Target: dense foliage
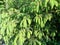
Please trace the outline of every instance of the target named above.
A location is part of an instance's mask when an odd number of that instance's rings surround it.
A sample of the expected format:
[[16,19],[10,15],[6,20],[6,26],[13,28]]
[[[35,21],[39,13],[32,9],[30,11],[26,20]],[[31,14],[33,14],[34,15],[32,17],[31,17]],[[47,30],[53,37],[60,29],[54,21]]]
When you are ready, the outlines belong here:
[[3,40],[4,41],[6,45],[60,45],[60,0],[0,0],[0,40]]

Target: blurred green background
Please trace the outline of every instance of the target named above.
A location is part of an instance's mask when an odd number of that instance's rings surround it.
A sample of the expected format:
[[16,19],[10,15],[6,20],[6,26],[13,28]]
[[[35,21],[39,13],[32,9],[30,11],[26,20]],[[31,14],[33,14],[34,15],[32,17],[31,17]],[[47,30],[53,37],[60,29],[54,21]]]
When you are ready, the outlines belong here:
[[60,0],[0,0],[0,45],[4,44],[7,45],[60,45]]

